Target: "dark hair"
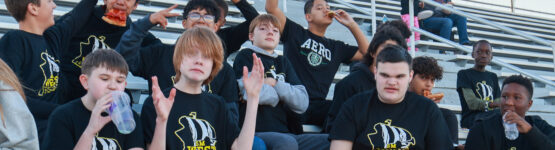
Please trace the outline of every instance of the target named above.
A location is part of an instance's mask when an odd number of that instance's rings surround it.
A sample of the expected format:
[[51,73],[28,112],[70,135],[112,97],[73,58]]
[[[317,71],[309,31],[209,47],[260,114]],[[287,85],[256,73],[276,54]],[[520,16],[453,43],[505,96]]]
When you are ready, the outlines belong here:
[[[304,13],[307,14],[311,13],[311,10],[314,4],[314,1],[316,0],[307,0],[304,6]],[[328,0],[324,0],[324,1],[328,2]]]
[[478,46],[478,45],[483,44],[488,44],[488,45],[491,51],[492,49],[492,47],[489,41],[485,40],[481,40],[477,41],[477,42],[473,44],[473,47],[472,52],[474,52]]
[[377,27],[378,32],[380,30],[386,26],[392,26],[398,29],[403,37],[404,39],[409,38],[412,34],[410,30],[405,23],[401,20],[396,20],[392,21],[389,21]]
[[524,86],[527,90],[529,94],[529,100],[531,100],[533,95],[533,86],[531,80],[521,75],[512,75],[510,76],[504,80],[502,84],[502,88],[505,88],[505,85],[512,83],[515,83]]
[[425,56],[421,56],[413,59],[413,70],[415,75],[418,74],[425,77],[429,77],[433,79],[434,80],[441,80],[443,76],[443,67],[439,66],[436,59],[431,57]]
[[397,28],[394,27],[389,25],[385,25],[387,26],[382,26],[378,32],[374,35],[372,40],[369,45],[367,52],[364,56],[362,62],[368,66],[371,66],[375,58],[371,56],[375,56],[379,46],[388,40],[392,40],[394,41],[400,46],[405,49],[407,49],[407,45],[405,40]]
[[412,58],[408,52],[407,51],[407,50],[397,45],[389,45],[386,47],[378,54],[376,64],[377,62],[376,67],[377,67],[379,63],[385,63],[387,62],[392,63],[405,62],[409,65],[409,69],[412,69]]
[[215,17],[213,22],[217,22],[219,20],[220,14],[220,10],[216,4],[213,0],[190,0],[184,8],[183,11],[183,19],[187,19],[187,17],[190,11],[197,9],[203,9],[208,13],[206,14],[212,15]]
[[4,0],[7,8],[11,15],[15,18],[17,22],[23,21],[25,18],[26,13],[27,11],[27,7],[29,3],[35,4],[39,6],[40,6],[40,0]]
[[112,71],[116,71],[123,74],[127,75],[129,69],[127,64],[125,60],[120,54],[115,51],[111,49],[97,49],[99,50],[95,50],[86,56],[84,61],[83,61],[81,70],[82,74],[89,75],[91,75],[92,71],[97,68],[104,67],[109,70]]
[[214,0],[215,4],[221,9],[222,12],[223,10],[224,16],[220,16],[222,17],[225,17],[228,13],[228,6],[227,2],[226,2],[223,0]]

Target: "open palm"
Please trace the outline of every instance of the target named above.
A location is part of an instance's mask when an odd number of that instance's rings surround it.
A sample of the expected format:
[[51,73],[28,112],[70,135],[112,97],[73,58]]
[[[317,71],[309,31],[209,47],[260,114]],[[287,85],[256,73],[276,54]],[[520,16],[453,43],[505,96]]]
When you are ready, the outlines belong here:
[[157,115],[159,119],[167,120],[168,117],[172,107],[176,93],[176,89],[174,87],[170,92],[170,93],[169,97],[165,97],[161,90],[159,86],[158,81],[156,76],[155,76],[153,77],[152,78],[152,95],[153,103],[155,107]]

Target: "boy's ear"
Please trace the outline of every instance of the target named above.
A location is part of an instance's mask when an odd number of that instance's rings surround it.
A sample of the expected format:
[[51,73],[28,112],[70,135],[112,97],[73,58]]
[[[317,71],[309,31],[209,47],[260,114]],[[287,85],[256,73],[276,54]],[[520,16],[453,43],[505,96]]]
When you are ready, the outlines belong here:
[[306,18],[307,22],[311,22],[312,20],[312,18],[310,14],[305,14],[305,20]]
[[253,33],[249,33],[249,39],[251,42],[255,42],[253,40],[253,35],[254,37]]
[[409,85],[412,80],[414,76],[414,72],[411,68],[409,75]]
[[27,13],[28,11],[31,15],[35,16],[38,15],[38,8],[39,6],[33,3],[28,3],[27,6]]
[[86,90],[88,90],[88,76],[84,74],[82,74],[79,76],[79,80],[81,84],[84,88]]

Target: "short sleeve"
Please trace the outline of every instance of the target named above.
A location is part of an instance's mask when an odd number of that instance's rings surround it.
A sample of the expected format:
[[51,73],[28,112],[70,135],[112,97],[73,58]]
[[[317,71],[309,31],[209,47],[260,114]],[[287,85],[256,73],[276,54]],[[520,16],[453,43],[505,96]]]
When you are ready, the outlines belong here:
[[358,51],[358,47],[349,45],[341,41],[335,41],[335,52],[338,57],[339,55],[338,59],[342,62],[340,63],[346,63],[346,64],[350,63],[352,58],[356,53]]
[[357,133],[356,132],[356,120],[354,107],[355,105],[354,101],[356,101],[355,99],[360,96],[357,96],[350,99],[342,106],[338,115],[333,123],[333,126],[331,130],[329,135],[329,139],[334,140],[343,140],[354,141],[356,137]]
[[145,141],[143,142],[148,144],[152,142],[152,140],[154,133],[156,122],[156,116],[157,116],[153,103],[152,97],[150,96],[145,100],[141,113],[141,118],[140,120],[142,124],[142,131],[144,140]]
[[468,77],[467,77],[465,72],[464,70],[460,70],[457,74],[457,86],[456,84],[457,89],[462,88],[472,88],[471,85],[470,81],[468,81]]
[[[0,57],[14,72],[18,77],[22,77],[20,75],[22,68],[23,63],[26,57],[25,54],[26,50],[25,45],[23,42],[24,40],[20,38],[20,37],[15,34],[18,32],[8,32],[8,33],[4,35],[0,41]],[[18,50],[12,50],[14,49],[20,49]]]

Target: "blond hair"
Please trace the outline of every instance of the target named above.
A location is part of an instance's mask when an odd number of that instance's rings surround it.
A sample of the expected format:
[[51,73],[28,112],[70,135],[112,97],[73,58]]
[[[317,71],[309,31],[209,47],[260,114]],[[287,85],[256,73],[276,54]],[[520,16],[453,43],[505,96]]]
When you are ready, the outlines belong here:
[[252,20],[249,26],[249,33],[253,33],[255,28],[259,25],[263,23],[268,23],[272,24],[272,25],[280,30],[280,34],[282,32],[281,29],[281,25],[279,22],[278,18],[273,15],[269,14],[262,14],[256,17],[256,18]]
[[173,63],[176,74],[175,78],[175,82],[179,82],[181,74],[180,70],[180,66],[186,54],[194,53],[194,49],[196,48],[200,49],[202,54],[208,56],[212,59],[213,63],[212,69],[210,74],[208,78],[202,82],[205,84],[209,84],[214,78],[221,69],[223,61],[223,48],[222,43],[219,37],[211,30],[205,27],[193,27],[195,28],[188,29],[183,33],[176,43],[173,58]]

